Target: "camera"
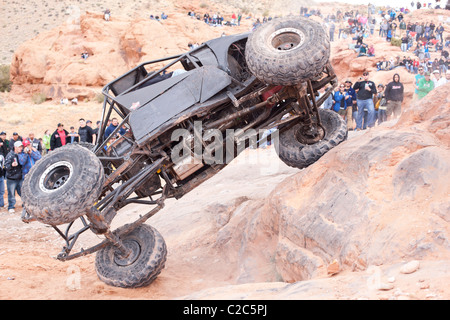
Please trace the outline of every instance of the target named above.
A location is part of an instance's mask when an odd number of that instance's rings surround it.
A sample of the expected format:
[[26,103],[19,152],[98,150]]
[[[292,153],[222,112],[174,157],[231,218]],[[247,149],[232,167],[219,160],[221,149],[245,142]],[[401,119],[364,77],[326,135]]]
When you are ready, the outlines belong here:
[[24,150],[25,153],[27,153],[31,150],[30,149],[29,147],[25,147]]

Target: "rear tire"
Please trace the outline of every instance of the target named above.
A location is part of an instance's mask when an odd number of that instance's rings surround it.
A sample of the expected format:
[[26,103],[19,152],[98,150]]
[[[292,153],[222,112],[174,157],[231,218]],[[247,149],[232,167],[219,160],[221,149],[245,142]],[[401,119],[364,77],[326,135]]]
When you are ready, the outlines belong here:
[[30,215],[40,222],[54,226],[71,222],[83,215],[91,208],[98,199],[102,189],[104,177],[103,167],[99,159],[89,150],[79,145],[70,144],[52,151],[34,164],[25,177],[22,188],[22,198],[25,210]]
[[122,257],[113,244],[111,244],[97,252],[95,263],[96,271],[99,278],[108,285],[125,288],[134,288],[146,286],[156,279],[165,265],[167,250],[165,242],[163,238],[156,229],[148,225],[144,224],[139,226],[131,232],[120,238],[127,248],[131,250],[131,254],[126,258]]
[[289,166],[301,169],[309,166],[318,160],[327,152],[342,142],[346,140],[348,131],[347,130],[346,124],[340,115],[331,110],[319,109],[319,113],[322,125],[325,130],[325,134],[323,138],[317,142],[312,144],[307,144],[304,140],[300,141],[298,133],[301,127],[302,123],[298,123],[289,129],[281,132],[279,136],[278,150],[278,155],[281,160]]
[[330,46],[328,37],[321,24],[313,20],[301,17],[288,17],[273,20],[261,26],[252,33],[248,38],[246,46],[246,61],[251,72],[263,83],[275,85],[291,86],[320,75],[329,60],[330,52]]

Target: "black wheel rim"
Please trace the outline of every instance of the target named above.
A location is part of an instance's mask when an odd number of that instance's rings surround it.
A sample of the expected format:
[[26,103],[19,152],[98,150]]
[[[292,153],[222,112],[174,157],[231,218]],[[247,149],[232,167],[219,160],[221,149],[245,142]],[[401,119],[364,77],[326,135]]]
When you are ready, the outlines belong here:
[[66,161],[61,161],[53,164],[47,168],[41,176],[39,182],[39,186],[41,190],[47,193],[58,189],[62,187],[71,177],[73,172],[73,168],[72,164]]

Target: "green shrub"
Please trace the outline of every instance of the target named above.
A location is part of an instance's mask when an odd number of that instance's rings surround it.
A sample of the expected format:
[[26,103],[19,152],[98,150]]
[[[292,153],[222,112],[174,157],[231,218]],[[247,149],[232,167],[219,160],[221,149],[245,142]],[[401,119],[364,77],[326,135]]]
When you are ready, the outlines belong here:
[[11,89],[12,81],[11,83],[10,76],[10,66],[8,65],[1,65],[0,68],[0,92],[9,92]]

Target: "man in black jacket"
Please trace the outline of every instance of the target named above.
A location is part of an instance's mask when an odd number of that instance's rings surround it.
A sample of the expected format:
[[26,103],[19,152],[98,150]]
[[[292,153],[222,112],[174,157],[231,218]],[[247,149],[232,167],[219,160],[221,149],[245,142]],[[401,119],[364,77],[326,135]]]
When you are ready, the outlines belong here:
[[5,159],[9,151],[9,142],[6,137],[6,132],[2,131],[0,134],[0,155],[4,155],[3,156]]
[[14,143],[17,141],[23,141],[22,137],[16,132],[14,132],[12,136],[12,137],[9,142],[9,146],[10,150],[13,150],[14,146]]
[[22,176],[22,167],[19,162],[18,155],[23,150],[23,146],[21,141],[16,141],[12,147],[11,145],[11,150],[8,154],[6,158],[5,163],[7,185],[8,199],[8,210],[11,214],[15,212],[15,203],[16,205],[15,192],[21,197]]
[[78,130],[78,134],[80,139],[80,142],[84,142],[91,143],[93,142],[93,129],[89,126],[86,123],[85,119],[81,118],[82,119],[79,119],[80,126]]
[[377,93],[376,86],[374,82],[368,80],[369,78],[369,72],[365,71],[359,81],[354,84],[353,88],[357,93],[357,104],[358,112],[356,120],[356,130],[358,131],[362,129],[362,125],[364,114],[364,110],[366,109],[368,113],[367,122],[369,128],[374,126],[376,120],[375,115],[375,111],[373,101],[373,95]]
[[403,101],[404,97],[404,87],[400,80],[400,76],[396,73],[393,77],[393,81],[388,84],[385,89],[385,96],[387,104],[386,107],[386,111],[388,119],[390,118],[392,114],[397,118],[401,115],[401,105]]
[[59,122],[58,127],[52,135],[50,139],[50,149],[53,150],[62,146],[66,144],[68,135],[69,133],[64,128],[64,124],[60,123]]

